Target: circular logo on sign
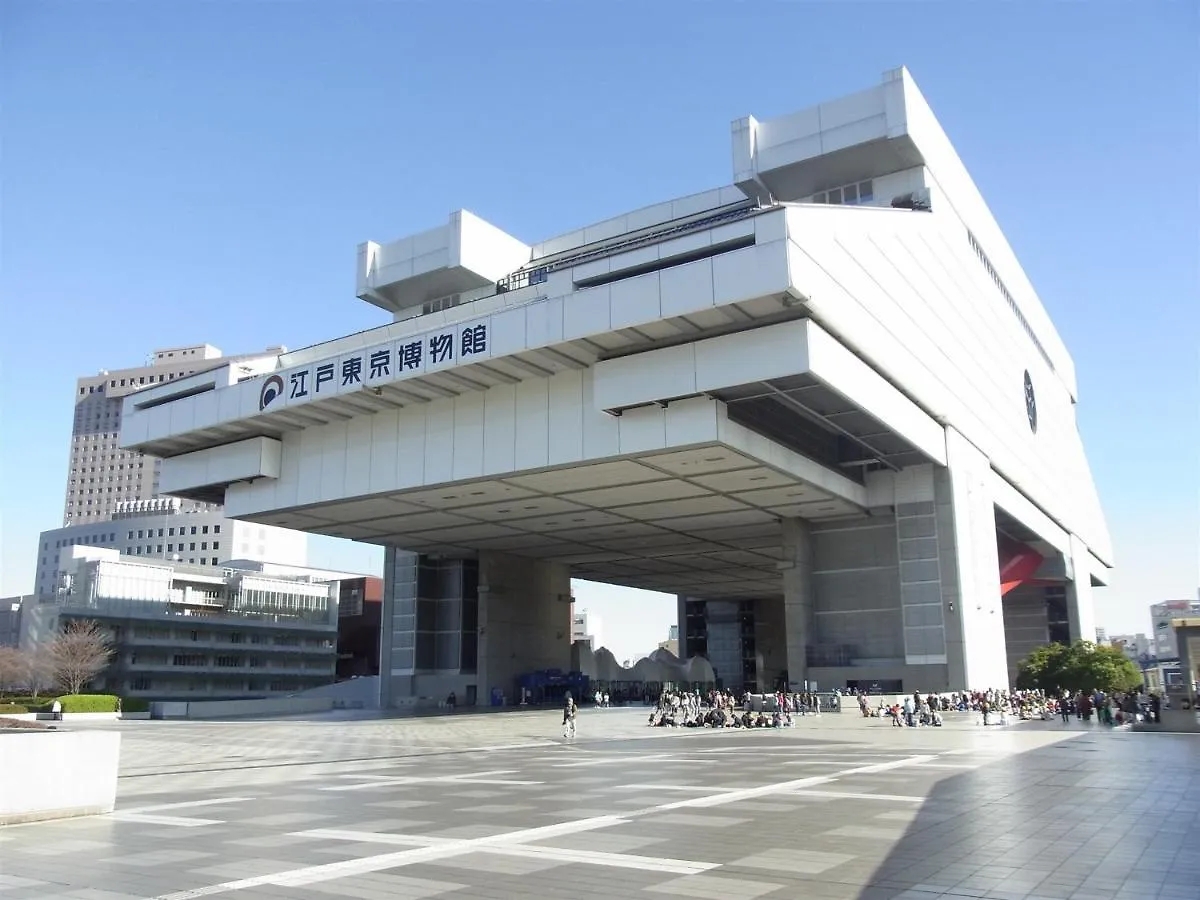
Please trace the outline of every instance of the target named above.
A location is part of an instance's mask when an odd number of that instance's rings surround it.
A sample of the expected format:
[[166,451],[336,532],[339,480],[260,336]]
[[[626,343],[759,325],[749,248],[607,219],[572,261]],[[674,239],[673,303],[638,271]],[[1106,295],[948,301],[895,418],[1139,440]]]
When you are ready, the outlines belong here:
[[[1030,416],[1030,429],[1034,434],[1038,434],[1038,399],[1033,393],[1033,380],[1030,376],[1030,372],[1026,369],[1025,374],[1025,411],[1026,415]],[[280,390],[284,389],[280,384]]]
[[280,375],[271,375],[264,382],[260,391],[260,412],[268,406],[282,395],[284,390],[284,384]]

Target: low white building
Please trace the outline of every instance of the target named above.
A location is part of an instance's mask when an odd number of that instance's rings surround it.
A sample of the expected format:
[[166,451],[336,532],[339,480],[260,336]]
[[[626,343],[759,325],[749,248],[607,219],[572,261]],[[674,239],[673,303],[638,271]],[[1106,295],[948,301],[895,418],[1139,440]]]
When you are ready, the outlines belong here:
[[113,549],[76,546],[66,550],[60,586],[53,594],[23,605],[21,617],[21,646],[27,649],[46,644],[71,621],[86,620],[102,625],[115,650],[109,668],[94,680],[92,688],[124,696],[159,700],[256,697],[299,691],[333,682],[335,672],[339,584],[317,576],[272,575],[250,570],[123,556]]
[[581,642],[588,643],[593,651],[599,650],[603,646],[602,635],[602,625],[600,617],[590,612],[586,609],[573,610],[571,637],[572,643]]

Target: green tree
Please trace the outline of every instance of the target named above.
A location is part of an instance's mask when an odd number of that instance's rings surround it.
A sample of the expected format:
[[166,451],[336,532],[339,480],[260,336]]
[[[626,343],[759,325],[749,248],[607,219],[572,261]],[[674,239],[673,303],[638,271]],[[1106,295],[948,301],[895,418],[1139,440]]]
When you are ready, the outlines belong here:
[[1035,648],[1019,665],[1016,686],[1022,690],[1040,690],[1049,693],[1068,687],[1063,680],[1069,648],[1065,645],[1058,643],[1052,643]]
[[1018,669],[1017,687],[1021,689],[1039,689],[1049,692],[1064,690],[1073,692],[1099,689],[1107,692],[1132,690],[1143,683],[1142,674],[1120,649],[1080,640],[1070,645],[1051,644],[1036,648],[1021,663]]

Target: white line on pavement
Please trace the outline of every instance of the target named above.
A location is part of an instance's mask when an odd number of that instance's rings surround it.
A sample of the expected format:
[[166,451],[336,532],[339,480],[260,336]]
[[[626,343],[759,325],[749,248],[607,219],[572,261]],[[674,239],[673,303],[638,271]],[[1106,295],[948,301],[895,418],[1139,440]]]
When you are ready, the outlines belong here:
[[488,837],[452,841],[448,843],[403,850],[392,853],[306,867],[162,895],[155,900],[184,900],[268,885],[296,887],[461,855],[499,844],[517,844],[546,839],[568,834],[590,831],[623,823],[628,820],[614,816],[603,816],[529,829]]
[[239,797],[231,798],[216,798],[205,800],[153,805],[126,809],[119,809],[107,815],[109,819],[117,821],[177,827],[199,827],[224,824],[223,820],[176,816],[156,815],[161,811],[233,804],[251,801],[255,798]]
[[806,796],[843,799],[858,799],[880,801],[908,802],[923,803],[926,798],[918,796],[871,793],[863,792],[847,792],[799,789],[788,793],[793,796]]
[[615,764],[628,764],[649,761],[661,761],[672,760],[676,758],[674,754],[662,754],[628,755],[596,759],[591,759],[574,762],[553,764],[553,768],[576,768]]
[[[525,858],[545,858],[566,862],[663,872],[682,875],[697,874],[716,868],[719,864],[586,850],[577,850],[537,845],[519,845],[480,846],[466,851]],[[298,836],[365,843],[373,843],[417,847],[433,847],[461,844],[459,840],[429,836],[328,829],[318,829],[297,833]]]
[[137,807],[125,810],[117,810],[115,814],[139,814],[167,810],[231,804],[252,801],[256,798],[244,797],[231,797],[227,798],[214,798],[205,800],[171,803]]
[[517,771],[512,769],[442,776],[397,776],[393,777],[377,776],[373,780],[360,783],[325,787],[318,789],[324,791],[339,792],[420,784],[466,784],[515,785],[520,786],[541,785],[542,781],[499,779],[490,776],[511,774]]
[[[452,857],[499,847],[506,848],[627,823],[633,819],[675,809],[712,807],[773,794],[785,793],[829,783],[846,776],[875,773],[908,766],[914,766],[938,758],[933,755],[915,755],[891,762],[851,768],[825,775],[736,790],[658,805],[627,813],[594,817],[474,839],[452,840],[447,843],[428,844],[385,854],[305,867],[161,895],[155,900],[186,900],[266,885],[296,887]],[[683,866],[707,866],[711,864],[673,861]]]

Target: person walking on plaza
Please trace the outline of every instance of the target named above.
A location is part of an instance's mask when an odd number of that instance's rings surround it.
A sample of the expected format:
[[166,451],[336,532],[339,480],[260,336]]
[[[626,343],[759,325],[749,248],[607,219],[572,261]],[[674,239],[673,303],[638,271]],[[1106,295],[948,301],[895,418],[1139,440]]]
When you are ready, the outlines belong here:
[[570,692],[567,691],[564,698],[563,725],[564,736],[570,738],[575,737],[576,725],[577,707]]

